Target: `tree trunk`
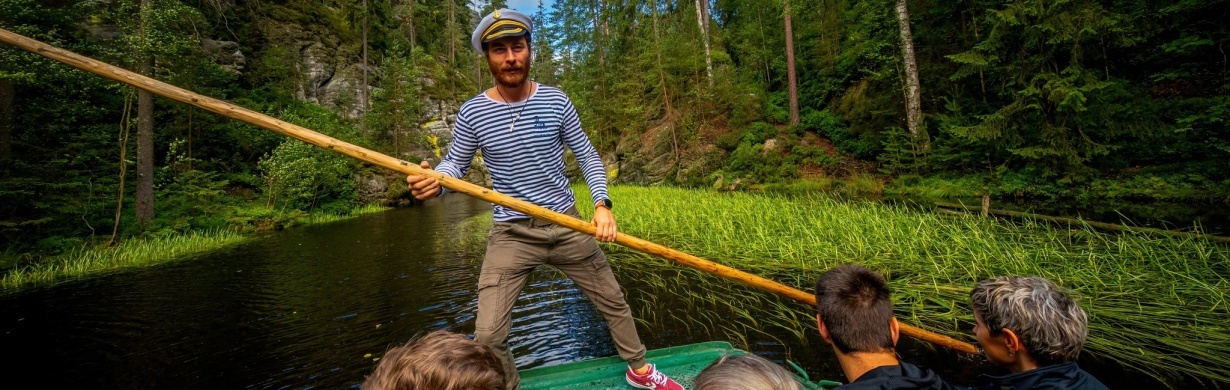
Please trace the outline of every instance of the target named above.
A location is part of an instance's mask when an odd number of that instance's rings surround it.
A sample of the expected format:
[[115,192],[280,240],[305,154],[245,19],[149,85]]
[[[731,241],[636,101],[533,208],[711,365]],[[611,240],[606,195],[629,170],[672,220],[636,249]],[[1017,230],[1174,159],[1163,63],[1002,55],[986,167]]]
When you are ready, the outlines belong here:
[[455,42],[456,40],[454,24],[455,24],[454,7],[455,7],[454,0],[447,0],[448,4],[447,14],[448,20],[446,26],[448,31],[447,36],[449,41],[448,50],[450,65],[454,65],[456,60],[455,53]]
[[707,0],[695,0],[698,26],[701,36],[705,53],[706,69],[709,86],[713,87],[713,71],[711,53],[709,38],[707,14],[706,10]]
[[126,156],[128,148],[128,140],[130,135],[132,95],[126,94],[124,110],[121,116],[120,133],[118,138],[119,148],[119,171],[116,207],[113,226],[113,231],[107,246],[114,246],[117,242],[118,235],[122,214],[122,208],[125,189],[125,182],[127,170]]
[[606,9],[607,4],[606,0],[601,0],[600,4],[601,16],[603,28],[603,36],[604,40],[608,39],[610,35],[610,29],[609,25],[610,20],[609,16],[610,12]]
[[988,217],[990,210],[990,194],[983,194],[982,198],[981,207],[981,213],[983,217]]
[[908,130],[915,143],[918,151],[925,152],[929,146],[928,138],[922,131],[920,127],[921,113],[921,96],[918,71],[912,39],[906,0],[896,0],[896,10],[899,22],[906,82],[905,90],[906,112]]
[[788,81],[790,118],[790,125],[798,125],[800,122],[796,72],[795,63],[793,39],[791,15],[791,9],[788,1],[785,1],[784,18],[787,58]]
[[[138,156],[136,199],[136,214],[137,222],[144,228],[154,219],[153,182],[153,101],[153,94],[143,90],[138,93]],[[152,60],[143,60],[140,72],[144,75],[150,75]]]
[[402,80],[407,70],[398,66],[393,68],[394,72],[386,76],[393,82],[389,87],[388,100],[390,104],[390,113],[392,120],[392,146],[393,156],[400,157],[400,135],[402,131],[402,109],[401,105],[404,98]]
[[408,29],[409,37],[410,51],[412,54],[416,44],[414,20],[414,4],[413,0],[407,0],[407,17]]
[[820,31],[826,31],[819,40],[822,49],[817,50],[827,55],[821,57],[822,65],[826,68],[833,67],[838,55],[841,34],[838,20],[838,16],[840,9],[838,5],[830,4],[829,0],[821,0],[817,8],[818,12],[818,20],[820,27]]
[[[143,230],[151,223],[154,217],[153,178],[153,126],[153,93],[141,89],[138,94],[138,155],[136,201],[136,220]],[[143,47],[139,52],[140,64],[140,74],[147,76],[152,76],[153,58]],[[152,5],[152,0],[142,0],[141,6],[142,14],[141,28],[142,40],[147,39],[149,33],[146,29]]]
[[662,93],[662,97],[665,111],[665,116],[669,118],[674,112],[667,90],[668,87],[664,73],[664,69],[662,65],[662,53],[660,39],[660,34],[658,20],[658,5],[657,0],[653,0],[653,11],[652,15],[653,19],[655,51],[660,82]]
[[679,164],[678,138],[675,124],[672,123],[674,110],[670,101],[667,89],[668,86],[666,81],[662,64],[662,60],[658,14],[658,5],[657,0],[653,0],[653,7],[652,18],[654,30],[654,48],[657,60],[657,65],[659,76],[665,113],[666,123],[670,127],[671,131],[674,160],[675,164]]
[[187,130],[187,157],[188,170],[191,171],[193,170],[193,165],[192,160],[193,154],[192,150],[193,128],[193,118],[195,107],[190,106],[189,109],[188,121]]
[[11,156],[11,142],[13,111],[14,94],[15,94],[12,80],[4,78],[0,78],[0,162],[8,160]]
[[362,7],[363,12],[362,29],[362,36],[363,46],[362,50],[363,64],[363,78],[361,107],[362,111],[361,116],[361,127],[365,132],[367,129],[367,120],[366,116],[369,109],[369,91],[368,68],[368,17],[367,0],[363,0]]
[[[771,83],[771,71],[768,56],[761,56],[761,66],[759,70],[764,70],[760,73],[766,86]],[[757,18],[757,30],[759,33],[759,41],[760,47],[767,47],[767,40],[765,32],[762,12],[757,12],[756,16]]]
[[[456,53],[455,44],[457,40],[455,33],[455,22],[454,11],[455,5],[454,0],[447,0],[448,4],[448,16],[447,29],[448,49],[450,72],[454,71],[456,68]],[[446,77],[449,79],[451,96],[456,96],[456,81],[454,77]],[[475,84],[481,87],[481,82]],[[476,67],[476,75],[478,71]],[[482,79],[476,79],[477,81]]]
[[590,0],[588,4],[591,11],[592,21],[594,29],[594,41],[597,55],[599,62],[599,97],[605,98],[606,86],[605,80],[606,70],[606,62],[604,50],[604,44],[605,38],[603,34],[601,18],[602,14],[602,9],[596,4],[595,0]]

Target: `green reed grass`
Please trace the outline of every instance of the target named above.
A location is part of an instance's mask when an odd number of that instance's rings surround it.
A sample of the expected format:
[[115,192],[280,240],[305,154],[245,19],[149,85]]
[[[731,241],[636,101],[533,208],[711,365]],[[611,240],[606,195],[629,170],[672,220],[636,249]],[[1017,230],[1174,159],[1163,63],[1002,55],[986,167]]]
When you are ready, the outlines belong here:
[[392,208],[373,204],[367,204],[355,208],[348,211],[335,213],[325,212],[312,213],[306,220],[306,224],[310,225],[330,223],[369,214],[377,213],[389,210]]
[[34,264],[10,271],[0,279],[0,290],[14,291],[20,288],[52,284],[63,281],[102,274],[128,268],[153,265],[192,255],[215,250],[242,242],[246,237],[229,230],[220,230],[205,232],[192,232],[180,235],[143,239],[132,239],[124,241],[114,247],[81,247]]
[[[822,196],[783,196],[653,187],[612,186],[620,231],[757,274],[809,291],[819,273],[838,264],[860,264],[886,275],[893,289],[897,316],[922,328],[972,342],[972,315],[968,307],[968,292],[978,280],[1003,275],[1033,275],[1045,277],[1073,290],[1090,316],[1090,333],[1085,352],[1096,358],[1112,360],[1167,382],[1179,375],[1217,384],[1230,384],[1230,248],[1203,240],[1130,233],[1109,234],[1086,228],[1073,230],[1028,220],[1013,223],[973,216],[957,217],[871,202],[845,202]],[[766,304],[764,300],[747,294],[720,297],[733,311],[721,315],[756,328],[776,325],[802,336],[810,315],[805,308],[783,306],[772,318],[751,316],[736,309]],[[668,288],[687,288],[697,300],[715,299],[664,278],[653,282]],[[622,258],[648,257],[614,245],[609,252]],[[589,199],[584,187],[577,186],[578,199]]]
[[[33,264],[10,270],[0,278],[0,291],[10,292],[33,286],[40,286],[137,267],[159,264],[201,253],[212,251],[236,244],[248,238],[242,234],[228,229],[201,232],[194,231],[176,235],[142,239],[129,239],[112,248],[87,246],[76,248],[58,256],[47,258]],[[308,225],[324,224],[388,210],[389,208],[376,205],[365,205],[340,213],[317,212],[301,218],[302,223]]]

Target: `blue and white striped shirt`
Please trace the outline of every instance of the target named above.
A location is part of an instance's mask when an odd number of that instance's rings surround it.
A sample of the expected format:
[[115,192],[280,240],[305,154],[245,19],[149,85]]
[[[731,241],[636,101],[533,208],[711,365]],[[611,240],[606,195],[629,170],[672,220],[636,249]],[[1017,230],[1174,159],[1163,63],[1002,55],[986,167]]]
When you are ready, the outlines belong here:
[[[483,93],[467,101],[460,109],[454,129],[452,145],[435,170],[452,177],[460,178],[465,175],[476,152],[482,150],[482,159],[491,175],[493,186],[496,191],[562,213],[575,204],[575,196],[566,177],[563,153],[565,144],[575,154],[594,200],[608,198],[606,175],[599,156],[581,127],[579,117],[567,94],[556,88],[539,84],[528,100],[509,104],[495,101]],[[506,221],[528,218],[525,214],[497,205],[494,208],[494,221]]]

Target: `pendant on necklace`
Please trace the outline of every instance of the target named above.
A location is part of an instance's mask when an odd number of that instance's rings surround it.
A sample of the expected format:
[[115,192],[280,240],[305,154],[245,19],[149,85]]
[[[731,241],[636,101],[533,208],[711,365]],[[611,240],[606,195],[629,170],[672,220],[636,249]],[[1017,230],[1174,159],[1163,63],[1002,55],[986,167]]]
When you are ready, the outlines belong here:
[[[522,113],[518,113],[512,120],[511,124],[510,122],[509,130],[508,130],[510,133],[514,131],[516,122],[518,121]],[[524,106],[523,109],[524,111]]]

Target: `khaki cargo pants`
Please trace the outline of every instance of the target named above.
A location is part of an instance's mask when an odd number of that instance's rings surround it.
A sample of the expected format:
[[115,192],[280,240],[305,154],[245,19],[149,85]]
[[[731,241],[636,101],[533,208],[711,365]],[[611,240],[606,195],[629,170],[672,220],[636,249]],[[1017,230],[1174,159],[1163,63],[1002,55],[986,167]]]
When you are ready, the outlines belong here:
[[[475,340],[490,347],[501,359],[504,365],[509,390],[518,389],[520,380],[507,341],[510,332],[512,308],[533,270],[540,265],[547,264],[555,267],[567,275],[593,303],[606,320],[620,356],[632,366],[638,368],[644,365],[645,348],[640,341],[630,309],[605,256],[593,236],[581,233],[537,219],[526,219],[509,222],[496,222],[489,232],[487,249],[479,278]],[[579,218],[574,207],[565,213]]]

